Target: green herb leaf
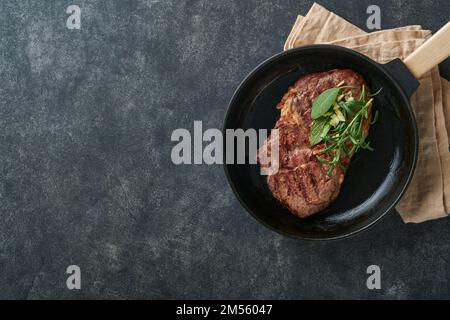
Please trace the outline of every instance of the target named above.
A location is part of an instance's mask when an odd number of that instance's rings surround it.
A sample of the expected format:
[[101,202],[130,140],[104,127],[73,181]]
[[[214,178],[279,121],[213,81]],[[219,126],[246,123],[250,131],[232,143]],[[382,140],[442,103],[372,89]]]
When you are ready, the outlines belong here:
[[365,103],[364,101],[356,100],[354,100],[352,101],[343,102],[342,104],[344,109],[355,112],[356,111],[361,108],[365,105]]
[[319,118],[327,112],[331,107],[335,101],[339,93],[340,89],[341,88],[332,88],[327,90],[326,90],[319,95],[319,96],[315,98],[312,104],[312,112],[311,114],[313,119],[317,119]]
[[375,124],[378,120],[379,116],[379,110],[376,110],[374,117],[371,123],[371,125]]
[[376,91],[376,92],[369,95],[371,97],[377,96],[382,90],[383,89],[381,86],[381,88]]
[[329,118],[325,117],[321,117],[321,118],[314,120],[310,131],[310,142],[311,146],[315,145],[319,143],[323,140],[323,137],[325,137],[330,129]]

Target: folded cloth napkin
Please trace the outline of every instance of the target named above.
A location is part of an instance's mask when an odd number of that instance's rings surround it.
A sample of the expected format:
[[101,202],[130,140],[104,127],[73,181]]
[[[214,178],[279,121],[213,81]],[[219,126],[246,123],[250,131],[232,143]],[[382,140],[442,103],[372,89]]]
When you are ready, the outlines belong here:
[[[447,216],[450,211],[450,154],[449,150],[450,130],[450,83],[440,77],[438,68],[436,67],[419,79],[420,85],[417,91],[411,98],[411,104],[416,117],[419,133],[419,153],[417,166],[414,176],[408,189],[396,208],[405,222],[413,222],[417,223]],[[404,59],[426,41],[431,35],[430,31],[424,30],[418,25],[367,33],[316,3],[314,3],[307,15],[298,17],[286,41],[284,48],[286,50],[302,45],[324,43],[337,45],[349,48],[359,52],[381,63],[385,63],[397,58]]]

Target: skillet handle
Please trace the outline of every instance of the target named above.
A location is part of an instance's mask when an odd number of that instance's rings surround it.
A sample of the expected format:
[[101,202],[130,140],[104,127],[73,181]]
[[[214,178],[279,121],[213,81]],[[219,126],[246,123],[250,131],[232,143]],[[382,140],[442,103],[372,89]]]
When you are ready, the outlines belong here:
[[450,22],[449,22],[443,27],[422,45],[404,60],[404,63],[410,71],[417,79],[421,77],[433,67],[437,65],[448,57],[450,56]]
[[409,70],[401,60],[397,58],[391,61],[384,65],[382,65],[391,76],[393,76],[396,81],[406,94],[409,99],[415,91],[416,91],[420,84],[416,78]]

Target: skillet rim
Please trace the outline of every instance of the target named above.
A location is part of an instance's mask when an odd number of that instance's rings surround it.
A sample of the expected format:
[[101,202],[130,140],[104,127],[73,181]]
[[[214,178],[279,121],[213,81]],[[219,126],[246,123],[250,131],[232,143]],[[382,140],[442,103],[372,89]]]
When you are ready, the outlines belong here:
[[[325,44],[315,44],[302,46],[284,51],[276,54],[266,59],[248,73],[246,77],[239,84],[228,104],[222,128],[222,134],[225,134],[227,122],[229,121],[231,107],[235,104],[238,97],[243,89],[255,76],[261,70],[284,56],[293,55],[299,52],[321,50],[323,51],[336,52],[340,51],[353,56],[357,59],[364,60],[372,65],[377,69],[390,81],[392,86],[396,89],[402,99],[406,102],[409,118],[404,120],[409,122],[413,130],[412,163],[407,174],[405,182],[397,194],[385,210],[381,213],[372,221],[350,232],[328,237],[310,237],[294,234],[277,228],[263,220],[254,212],[248,206],[237,190],[228,170],[228,166],[234,164],[228,164],[224,161],[223,166],[228,183],[241,206],[257,221],[269,229],[279,234],[295,239],[314,242],[327,241],[335,241],[351,237],[368,229],[377,223],[389,213],[395,209],[395,206],[400,200],[406,191],[413,177],[417,163],[418,155],[419,140],[417,124],[415,116],[411,106],[410,99],[398,82],[385,67],[385,66],[358,52],[341,46]],[[223,156],[225,157],[226,151],[224,148]]]

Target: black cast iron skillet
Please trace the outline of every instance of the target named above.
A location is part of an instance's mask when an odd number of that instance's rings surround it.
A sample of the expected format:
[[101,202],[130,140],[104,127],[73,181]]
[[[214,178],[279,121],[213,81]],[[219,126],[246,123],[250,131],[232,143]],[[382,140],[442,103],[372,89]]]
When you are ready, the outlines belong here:
[[[359,53],[342,47],[329,45],[311,45],[289,50],[274,56],[261,64],[242,82],[231,100],[224,124],[223,133],[228,129],[272,129],[279,116],[279,111],[275,107],[289,87],[303,75],[339,68],[350,68],[363,76],[372,92],[382,87],[381,93],[375,97],[374,108],[380,110],[380,117],[377,123],[372,126],[368,138],[375,151],[361,151],[355,155],[347,172],[338,198],[325,210],[306,219],[301,219],[290,213],[273,198],[266,183],[266,177],[261,175],[259,166],[248,164],[249,157],[247,153],[247,164],[225,164],[225,172],[233,190],[241,203],[253,217],[266,226],[282,234],[302,239],[319,240],[339,239],[351,235],[368,228],[389,212],[403,195],[413,175],[418,155],[418,135],[415,118],[408,100],[420,84],[417,79],[450,55],[450,22],[442,29],[403,62],[398,59],[382,65]],[[230,150],[225,150],[225,157]]]

